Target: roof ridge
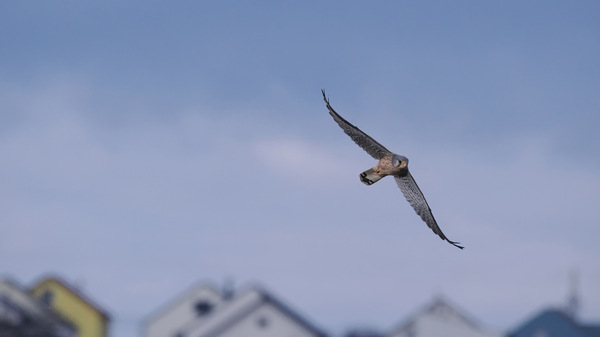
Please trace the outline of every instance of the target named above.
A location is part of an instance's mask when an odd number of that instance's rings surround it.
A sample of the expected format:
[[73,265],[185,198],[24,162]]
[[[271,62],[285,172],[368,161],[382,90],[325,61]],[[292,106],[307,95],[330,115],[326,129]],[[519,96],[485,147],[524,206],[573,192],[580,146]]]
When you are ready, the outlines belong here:
[[84,293],[79,289],[75,287],[68,282],[63,278],[55,274],[48,274],[46,277],[42,277],[29,288],[29,292],[33,293],[33,289],[45,282],[53,281],[55,282],[80,299],[103,316],[106,320],[110,320],[110,315],[108,311],[101,305],[96,301],[90,298],[90,296]]

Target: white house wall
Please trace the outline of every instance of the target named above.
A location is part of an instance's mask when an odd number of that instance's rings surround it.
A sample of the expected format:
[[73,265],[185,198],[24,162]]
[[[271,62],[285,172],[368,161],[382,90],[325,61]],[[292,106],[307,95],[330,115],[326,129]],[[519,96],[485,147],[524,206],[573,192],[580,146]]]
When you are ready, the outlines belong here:
[[171,304],[167,304],[165,308],[147,321],[145,329],[145,337],[176,337],[177,333],[185,326],[194,321],[202,321],[203,319],[198,316],[194,308],[195,304],[199,301],[207,301],[213,304],[215,310],[222,301],[220,294],[208,286],[203,286],[185,294]]
[[[292,319],[267,301],[246,317],[233,326],[214,337],[314,337],[315,335],[301,325],[296,321]],[[204,336],[190,336],[193,337],[206,337]]]
[[496,335],[489,332],[480,330],[463,324],[457,321],[447,321],[443,320],[438,317],[424,316],[414,322],[413,330],[390,335],[389,337],[448,337],[452,336],[469,337],[497,337]]
[[464,314],[451,305],[445,300],[439,298],[429,305],[415,315],[399,329],[388,335],[388,337],[447,337],[451,336],[470,337],[498,337],[493,333],[483,329]]
[[221,327],[229,323],[235,317],[253,309],[262,302],[262,297],[260,293],[254,290],[237,295],[234,300],[233,300],[224,304],[216,310],[207,322],[196,322],[186,327],[184,334],[186,337],[191,336],[204,336],[217,330],[221,330]]

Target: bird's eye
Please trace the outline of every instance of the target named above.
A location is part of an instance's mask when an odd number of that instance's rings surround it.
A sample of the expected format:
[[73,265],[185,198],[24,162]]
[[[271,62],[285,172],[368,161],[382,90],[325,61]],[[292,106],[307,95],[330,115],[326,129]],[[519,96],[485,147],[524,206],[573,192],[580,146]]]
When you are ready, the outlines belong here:
[[401,164],[401,160],[396,157],[393,157],[392,160],[392,165],[396,167],[399,167]]

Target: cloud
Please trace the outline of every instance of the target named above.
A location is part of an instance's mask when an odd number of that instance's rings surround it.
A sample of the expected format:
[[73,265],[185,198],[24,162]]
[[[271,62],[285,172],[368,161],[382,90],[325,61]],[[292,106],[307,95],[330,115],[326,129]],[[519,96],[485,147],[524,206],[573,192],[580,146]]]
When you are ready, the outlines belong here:
[[349,161],[335,154],[335,150],[325,148],[323,144],[318,144],[297,138],[280,138],[278,139],[261,140],[254,143],[253,149],[254,153],[266,170],[278,176],[290,179],[301,185],[306,184],[313,186],[321,184],[331,184],[329,181],[337,179],[340,173],[348,169]]

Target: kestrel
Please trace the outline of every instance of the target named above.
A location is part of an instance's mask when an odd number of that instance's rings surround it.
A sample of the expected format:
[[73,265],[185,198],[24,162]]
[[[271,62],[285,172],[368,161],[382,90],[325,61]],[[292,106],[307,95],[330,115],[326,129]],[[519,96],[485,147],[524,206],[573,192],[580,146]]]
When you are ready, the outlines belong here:
[[438,225],[425,198],[408,169],[408,164],[409,160],[404,156],[393,153],[364,132],[341,117],[331,106],[325,94],[324,90],[322,90],[323,96],[330,114],[335,121],[350,138],[370,155],[379,161],[376,166],[367,170],[360,174],[360,180],[367,185],[371,185],[388,175],[392,175],[407,200],[416,212],[432,231],[442,239],[461,249],[465,248],[459,245],[459,242],[452,241],[447,238]]

